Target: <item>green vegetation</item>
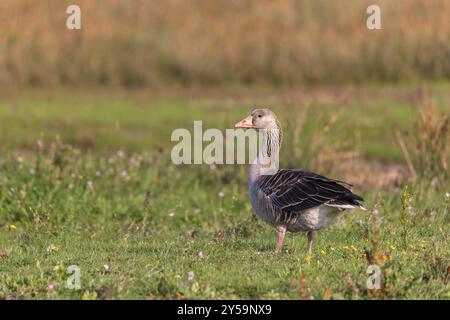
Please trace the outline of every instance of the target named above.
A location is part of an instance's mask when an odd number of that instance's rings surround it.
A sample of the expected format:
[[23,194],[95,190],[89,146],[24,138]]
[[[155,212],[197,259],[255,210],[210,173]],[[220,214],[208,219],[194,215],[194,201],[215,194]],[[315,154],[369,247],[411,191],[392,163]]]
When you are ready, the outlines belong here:
[[[142,92],[50,92],[28,91],[19,95],[3,92],[0,102],[0,299],[44,298],[123,299],[241,298],[368,299],[375,298],[450,299],[450,253],[449,180],[434,169],[448,164],[448,131],[441,132],[440,156],[426,159],[437,162],[435,166],[420,167],[420,153],[410,149],[414,140],[406,131],[417,128],[418,111],[421,107],[421,96],[415,88],[379,88],[361,87],[348,90],[305,90],[286,92],[211,93],[155,96]],[[274,253],[276,235],[273,229],[253,217],[246,189],[246,166],[176,166],[170,163],[171,131],[179,127],[192,128],[192,120],[204,120],[204,127],[229,128],[255,106],[273,106],[283,124],[286,137],[281,157],[281,166],[302,167],[355,183],[355,191],[364,196],[368,212],[348,212],[332,227],[317,234],[312,258],[305,257],[306,238],[303,234],[287,236],[283,256]],[[437,123],[449,113],[448,85],[440,85],[429,89],[436,108],[433,112]],[[371,264],[379,265],[382,273],[382,290],[368,290],[366,269]],[[82,287],[78,290],[65,288],[70,264],[80,266]],[[396,134],[397,130],[408,148],[418,178],[412,181]],[[422,135],[434,142],[435,122],[427,122],[431,133]]]
[[[450,121],[450,26],[448,22],[449,0],[380,1],[383,30],[368,31],[365,21],[366,9],[373,1],[350,0],[335,2],[327,0],[264,1],[166,1],[76,0],[81,9],[82,29],[68,31],[65,22],[67,2],[45,1],[0,1],[0,299],[120,299],[261,298],[292,299],[450,299],[450,225],[449,207]],[[170,162],[171,134],[175,128],[192,129],[194,120],[203,120],[203,128],[229,128],[255,107],[270,107],[279,117],[285,133],[280,158],[282,166],[309,169],[353,184],[356,193],[363,195],[368,212],[348,211],[333,227],[318,232],[312,257],[305,257],[305,235],[287,236],[283,256],[275,255],[275,231],[253,216],[247,193],[247,166],[207,165],[176,166]],[[378,265],[381,273],[381,290],[367,289],[368,265]],[[66,288],[72,264],[80,268],[81,288]]]

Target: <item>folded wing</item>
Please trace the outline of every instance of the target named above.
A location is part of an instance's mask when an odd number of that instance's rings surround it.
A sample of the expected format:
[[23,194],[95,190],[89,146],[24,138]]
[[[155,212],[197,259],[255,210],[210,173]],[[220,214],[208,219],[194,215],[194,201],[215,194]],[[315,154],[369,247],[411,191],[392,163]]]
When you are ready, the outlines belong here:
[[284,211],[296,212],[305,210],[322,205],[326,205],[343,209],[359,207],[363,209],[360,202],[364,199],[351,192],[341,181],[330,179],[314,173],[300,170],[290,169],[283,169],[272,175],[261,176],[258,181],[260,189],[273,205]]

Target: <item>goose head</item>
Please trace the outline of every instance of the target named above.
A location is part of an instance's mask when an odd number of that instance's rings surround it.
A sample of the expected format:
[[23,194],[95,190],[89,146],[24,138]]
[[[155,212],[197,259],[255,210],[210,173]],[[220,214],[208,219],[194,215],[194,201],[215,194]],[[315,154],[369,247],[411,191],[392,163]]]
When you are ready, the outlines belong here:
[[244,128],[261,129],[272,130],[274,129],[281,130],[279,122],[274,112],[268,109],[254,109],[250,115],[235,124],[235,128]]
[[280,124],[274,112],[268,109],[256,109],[252,111],[250,115],[235,124],[235,128],[253,129],[260,130],[263,132],[260,152],[256,160],[256,167],[258,170],[258,174],[252,174],[252,182],[256,176],[263,174],[272,174],[277,171],[278,165],[278,157],[282,141],[282,132]]

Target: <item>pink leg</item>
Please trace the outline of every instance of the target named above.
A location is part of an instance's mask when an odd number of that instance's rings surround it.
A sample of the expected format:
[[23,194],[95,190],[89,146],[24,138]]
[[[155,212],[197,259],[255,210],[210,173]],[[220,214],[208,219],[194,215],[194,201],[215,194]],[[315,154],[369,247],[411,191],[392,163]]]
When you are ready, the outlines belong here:
[[312,251],[312,247],[314,235],[313,231],[308,231],[307,234],[307,240],[308,240],[306,253],[308,254],[306,255],[311,255]]
[[279,227],[277,228],[278,232],[278,239],[277,244],[276,253],[281,254],[282,252],[282,247],[286,232],[286,227]]

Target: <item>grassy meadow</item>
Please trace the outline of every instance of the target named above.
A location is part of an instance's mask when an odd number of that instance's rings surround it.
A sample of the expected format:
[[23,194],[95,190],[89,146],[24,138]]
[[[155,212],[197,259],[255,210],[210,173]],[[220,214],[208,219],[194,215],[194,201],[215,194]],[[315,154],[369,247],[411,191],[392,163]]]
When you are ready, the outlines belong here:
[[[447,82],[427,85],[316,87],[286,90],[225,88],[221,90],[195,89],[153,93],[149,91],[116,89],[81,90],[55,89],[2,90],[0,96],[0,299],[241,299],[450,299],[449,135],[450,91]],[[318,232],[311,257],[305,257],[306,239],[305,234],[287,235],[283,255],[275,255],[276,231],[253,216],[247,193],[246,166],[208,165],[175,166],[170,162],[171,133],[176,127],[192,130],[193,120],[203,120],[203,128],[228,129],[256,106],[269,107],[277,113],[284,128],[285,138],[280,159],[282,167],[295,167],[311,170],[353,183],[355,192],[363,195],[368,211],[349,211],[331,228]],[[380,290],[368,290],[366,268],[372,264],[379,265],[382,277]],[[80,268],[81,289],[71,289],[66,287],[71,264]]]
[[[450,299],[450,218],[449,214],[450,112],[450,0],[379,0],[382,30],[369,30],[366,26],[368,0],[248,0],[169,0],[165,1],[77,0],[81,13],[81,30],[66,29],[67,8],[73,1],[1,0],[0,5],[0,299],[394,299]],[[283,255],[275,255],[276,231],[253,216],[247,193],[247,165],[173,165],[170,159],[173,129],[193,129],[193,120],[203,120],[203,128],[229,129],[256,107],[267,107],[276,112],[285,131],[280,166],[310,170],[353,184],[355,193],[363,195],[368,212],[349,211],[332,227],[318,232],[311,257],[305,256],[306,235],[287,235]],[[381,273],[381,289],[367,288],[367,266],[378,265]],[[73,266],[80,269],[80,288],[67,288],[67,281],[73,278]]]

